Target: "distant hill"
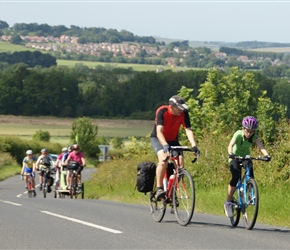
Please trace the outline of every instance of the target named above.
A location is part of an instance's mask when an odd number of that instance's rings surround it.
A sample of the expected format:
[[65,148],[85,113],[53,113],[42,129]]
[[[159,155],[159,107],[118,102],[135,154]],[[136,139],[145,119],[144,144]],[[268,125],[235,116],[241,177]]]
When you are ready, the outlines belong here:
[[[234,42],[209,41],[189,41],[189,46],[192,47],[207,47],[215,51],[218,51],[220,47],[231,47],[241,49],[253,50],[266,52],[289,53],[290,51],[290,43],[265,42],[257,41],[246,41],[234,43]],[[167,45],[175,41],[185,41],[181,39],[166,38],[158,37],[154,37],[157,43],[158,42],[163,42]]]

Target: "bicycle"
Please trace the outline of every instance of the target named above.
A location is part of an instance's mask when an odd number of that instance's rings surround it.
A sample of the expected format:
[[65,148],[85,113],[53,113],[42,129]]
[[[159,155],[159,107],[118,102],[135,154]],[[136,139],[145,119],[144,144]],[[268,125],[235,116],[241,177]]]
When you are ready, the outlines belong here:
[[[231,224],[235,227],[238,225],[240,218],[242,212],[244,225],[246,229],[251,230],[255,225],[258,214],[259,202],[259,198],[258,187],[256,181],[250,175],[250,168],[249,166],[253,160],[267,161],[267,158],[259,157],[255,158],[248,155],[246,157],[236,156],[234,157],[239,160],[240,172],[240,177],[235,189],[232,199],[233,217],[230,217]],[[246,169],[242,177],[242,168]]]
[[77,175],[77,170],[80,165],[79,162],[70,161],[68,169],[69,167],[70,171],[70,186],[69,193],[71,200],[74,196],[75,199],[77,199],[79,193],[81,193],[81,198],[84,199],[84,185],[85,184],[81,183],[81,188],[78,187]]
[[[154,221],[161,222],[164,217],[166,211],[166,207],[168,203],[172,207],[171,212],[174,213],[177,221],[180,225],[185,226],[191,221],[194,212],[195,202],[195,193],[194,182],[192,177],[188,170],[179,167],[180,164],[178,155],[184,151],[194,152],[193,149],[186,146],[171,146],[169,150],[169,157],[163,161],[169,160],[168,166],[170,163],[174,165],[173,172],[169,179],[168,184],[165,188],[166,188],[166,194],[165,199],[162,199],[159,201],[155,198],[156,190],[150,191],[149,200],[150,198],[150,205],[151,215]],[[167,182],[168,178],[166,170],[164,178],[164,181]],[[193,163],[197,160],[198,154],[192,162]],[[156,178],[154,185],[156,189]]]
[[27,189],[28,197],[30,198],[34,196],[35,198],[34,194],[35,190],[33,189],[32,178],[33,178],[32,173],[25,173],[21,175],[24,177],[27,184]]
[[44,166],[46,165],[41,165],[41,170],[40,170],[43,174],[43,181],[42,185],[43,197],[46,198],[47,193],[50,193],[51,192],[51,188],[50,186],[52,185],[51,180],[51,174],[50,167]]

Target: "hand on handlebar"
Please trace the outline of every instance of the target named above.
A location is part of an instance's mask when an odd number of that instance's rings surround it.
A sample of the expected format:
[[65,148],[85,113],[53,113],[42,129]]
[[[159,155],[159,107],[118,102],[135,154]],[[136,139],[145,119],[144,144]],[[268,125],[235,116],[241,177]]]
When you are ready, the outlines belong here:
[[233,159],[237,156],[236,155],[232,153],[231,152],[228,156],[228,158]]
[[196,156],[198,158],[200,155],[200,151],[197,146],[194,146],[192,149],[192,150]]
[[168,144],[163,146],[163,151],[165,154],[169,151],[170,147]]
[[269,162],[271,160],[271,156],[267,155],[263,158],[265,158],[265,161]]

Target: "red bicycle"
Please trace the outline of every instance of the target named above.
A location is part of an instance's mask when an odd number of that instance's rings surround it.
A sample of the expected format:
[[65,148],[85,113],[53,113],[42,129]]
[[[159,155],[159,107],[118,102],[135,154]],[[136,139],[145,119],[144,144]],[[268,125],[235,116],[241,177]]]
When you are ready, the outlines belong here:
[[30,198],[34,196],[35,189],[34,191],[33,187],[32,178],[31,173],[25,173],[21,175],[24,177],[27,184],[27,189],[29,199]]
[[[159,202],[155,197],[156,191],[156,180],[155,178],[154,191],[150,191],[150,205],[151,215],[154,221],[161,222],[164,217],[166,210],[167,203],[172,207],[171,212],[175,214],[176,219],[180,225],[185,226],[191,221],[194,212],[195,202],[195,193],[194,182],[192,177],[188,170],[184,168],[180,168],[179,158],[179,154],[185,151],[194,152],[193,149],[186,146],[171,146],[169,150],[169,161],[168,166],[173,165],[173,171],[168,180],[168,175],[166,170],[164,181],[169,183],[166,187],[166,194],[165,199],[161,199]],[[197,160],[198,154],[192,162],[193,163]]]

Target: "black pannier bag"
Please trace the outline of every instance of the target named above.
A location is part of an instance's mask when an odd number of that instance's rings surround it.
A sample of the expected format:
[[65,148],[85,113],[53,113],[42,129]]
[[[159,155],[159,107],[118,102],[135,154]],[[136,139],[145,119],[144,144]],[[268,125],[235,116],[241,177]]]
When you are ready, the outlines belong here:
[[149,192],[153,190],[154,181],[156,174],[156,164],[148,161],[149,162],[143,162],[139,164],[138,163],[137,169],[138,173],[137,174],[137,179],[136,186],[138,191],[147,194],[145,193]]

